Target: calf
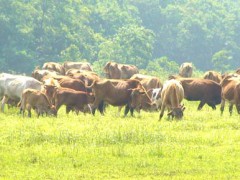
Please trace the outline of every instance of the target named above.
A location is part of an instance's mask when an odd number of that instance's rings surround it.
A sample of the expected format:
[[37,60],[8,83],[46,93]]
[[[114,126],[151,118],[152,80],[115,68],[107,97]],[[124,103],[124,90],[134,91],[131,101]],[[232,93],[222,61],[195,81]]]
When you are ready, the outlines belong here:
[[184,90],[181,84],[176,80],[168,80],[164,85],[161,93],[162,103],[161,107],[161,111],[159,119],[160,121],[163,116],[165,108],[167,107],[169,112],[168,111],[168,116],[176,117],[177,119],[181,119],[183,115],[183,112],[185,108],[180,104],[184,97]]
[[57,115],[57,112],[54,106],[52,105],[51,104],[44,93],[38,90],[32,89],[26,89],[23,91],[22,98],[22,99],[20,103],[21,105],[21,109],[24,117],[25,109],[27,109],[28,113],[28,117],[31,117],[31,111],[32,107],[36,111],[38,118],[41,113],[43,116],[43,113]]
[[86,108],[89,107],[89,104],[93,103],[94,99],[94,97],[92,93],[89,93],[81,91],[76,91],[72,89],[66,88],[57,88],[54,94],[54,100],[57,112],[62,105],[66,105],[66,112],[67,114],[72,110],[85,112]]

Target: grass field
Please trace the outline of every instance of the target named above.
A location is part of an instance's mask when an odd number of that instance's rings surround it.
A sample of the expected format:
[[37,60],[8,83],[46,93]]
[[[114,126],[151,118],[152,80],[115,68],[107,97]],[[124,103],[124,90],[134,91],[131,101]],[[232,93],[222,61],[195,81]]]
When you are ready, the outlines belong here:
[[205,106],[202,111],[196,111],[198,103],[184,101],[186,108],[183,120],[179,121],[169,121],[166,116],[166,111],[162,122],[158,121],[159,113],[155,113],[141,112],[140,115],[136,113],[134,118],[129,117],[125,118],[117,116],[117,108],[110,107],[107,111],[105,116],[101,116],[98,112],[95,117],[88,115],[82,115],[76,116],[75,114],[65,115],[64,108],[62,108],[58,118],[43,117],[37,118],[35,114],[32,118],[23,118],[18,114],[16,109],[6,110],[5,114],[0,113],[0,179],[119,179],[233,179],[240,179],[240,117],[234,109],[233,116],[230,117],[226,107],[223,117],[220,114],[219,105],[216,111],[212,111],[209,107]]

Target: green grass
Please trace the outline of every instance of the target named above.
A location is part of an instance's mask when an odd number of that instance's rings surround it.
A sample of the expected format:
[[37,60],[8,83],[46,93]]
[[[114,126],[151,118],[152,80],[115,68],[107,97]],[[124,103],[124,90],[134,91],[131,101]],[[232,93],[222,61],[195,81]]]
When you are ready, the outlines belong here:
[[159,113],[141,112],[140,115],[136,113],[134,118],[128,117],[125,118],[117,116],[117,108],[112,107],[108,108],[105,116],[101,116],[98,112],[95,117],[88,115],[82,115],[76,116],[75,114],[65,115],[64,108],[61,109],[58,118],[45,117],[36,118],[35,113],[32,118],[23,118],[17,114],[17,109],[6,110],[5,114],[0,113],[0,179],[119,179],[227,179],[236,179],[240,178],[240,116],[234,111],[233,116],[230,117],[226,109],[223,116],[220,116],[219,105],[216,111],[212,111],[209,107],[205,106],[202,111],[196,111],[198,103],[184,101],[186,108],[183,120],[179,121],[169,121],[166,116],[166,111],[162,122],[158,121]]

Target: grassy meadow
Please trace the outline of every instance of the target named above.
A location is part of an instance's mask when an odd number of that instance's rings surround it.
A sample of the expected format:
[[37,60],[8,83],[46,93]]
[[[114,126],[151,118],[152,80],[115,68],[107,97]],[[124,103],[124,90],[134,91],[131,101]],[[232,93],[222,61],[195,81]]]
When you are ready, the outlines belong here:
[[209,106],[204,106],[203,111],[196,111],[198,103],[184,101],[186,108],[184,114],[184,118],[180,121],[169,121],[165,113],[162,121],[158,122],[159,112],[151,113],[147,112],[135,113],[135,117],[129,117],[117,116],[117,108],[112,107],[108,107],[106,114],[102,116],[97,112],[95,117],[89,114],[85,115],[81,114],[77,117],[73,112],[66,116],[64,106],[60,111],[58,118],[48,117],[43,117],[37,118],[35,113],[32,118],[23,118],[17,113],[17,109],[12,109],[6,110],[5,114],[0,113],[0,179],[173,179],[240,179],[240,117],[234,108],[233,116],[229,117],[227,105],[223,116],[220,115],[219,105],[216,111],[211,110]]

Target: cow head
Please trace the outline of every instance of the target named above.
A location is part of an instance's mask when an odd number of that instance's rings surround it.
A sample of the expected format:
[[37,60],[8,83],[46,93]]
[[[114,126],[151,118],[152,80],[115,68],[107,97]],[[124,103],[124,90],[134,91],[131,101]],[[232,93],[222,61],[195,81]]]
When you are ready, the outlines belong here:
[[131,104],[130,102],[131,107],[135,108],[139,113],[140,109],[152,111],[157,109],[156,103],[153,103],[147,93],[144,89],[136,88],[134,89],[132,89],[131,96]]
[[87,94],[87,98],[88,104],[93,104],[95,99],[95,98],[94,94],[90,92],[90,93],[87,92],[86,96]]
[[48,112],[46,112],[50,115],[54,115],[53,116],[57,117],[57,111],[55,106],[53,104],[48,110]]
[[109,69],[110,64],[111,66],[111,62],[110,62],[106,63],[106,64],[103,69],[104,73],[106,74],[106,78],[110,78]]
[[174,117],[177,119],[182,119],[183,115],[183,113],[185,109],[184,105],[180,105],[180,107],[174,108],[168,113],[168,116],[172,116],[172,120],[173,118]]

